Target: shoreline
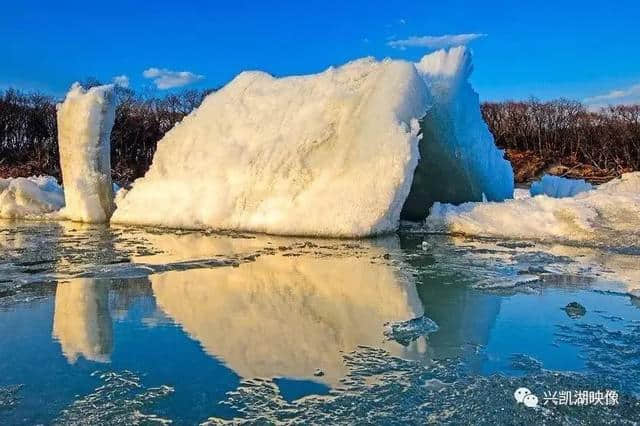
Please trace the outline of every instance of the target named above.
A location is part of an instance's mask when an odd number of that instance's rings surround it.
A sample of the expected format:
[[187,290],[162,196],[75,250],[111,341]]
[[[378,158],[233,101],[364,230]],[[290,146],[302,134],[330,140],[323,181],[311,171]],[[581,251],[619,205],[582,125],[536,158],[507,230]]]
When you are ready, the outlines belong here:
[[[631,168],[622,168],[618,170],[606,170],[587,164],[581,163],[571,158],[560,158],[551,155],[545,158],[532,151],[527,151],[511,149],[504,149],[506,159],[511,163],[514,173],[514,184],[519,185],[526,185],[541,178],[545,174],[575,179],[582,179],[593,184],[602,184],[618,177],[625,173],[636,171]],[[46,175],[53,176],[61,183],[60,168],[42,166],[35,160],[19,164],[8,164],[0,163],[0,179]],[[123,167],[112,168],[112,180],[122,187],[129,187],[136,178],[144,176],[134,169]]]

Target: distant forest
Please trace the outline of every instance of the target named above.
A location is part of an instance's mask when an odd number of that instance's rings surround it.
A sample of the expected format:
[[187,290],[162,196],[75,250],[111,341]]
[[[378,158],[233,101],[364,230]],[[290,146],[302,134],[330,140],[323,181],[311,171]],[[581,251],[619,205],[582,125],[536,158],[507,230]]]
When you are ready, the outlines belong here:
[[[489,102],[482,104],[482,113],[499,147],[506,150],[507,156],[514,166],[517,182],[523,182],[534,178],[544,171],[575,177],[583,177],[593,181],[604,181],[627,171],[640,170],[640,105],[628,106],[614,106],[592,111],[579,102],[563,99],[544,102],[531,99],[517,102]],[[115,123],[111,135],[111,154],[114,180],[122,184],[126,184],[143,175],[151,164],[157,141],[178,122],[201,103],[205,96],[213,91],[188,90],[162,97],[140,95],[129,89],[116,88],[117,103]],[[56,104],[59,100],[41,94],[7,90],[0,93],[0,177],[48,174],[60,178],[57,141]],[[90,80],[83,84],[90,87],[100,83]]]
[[482,113],[499,147],[506,150],[507,158],[511,161],[518,182],[530,180],[545,170],[551,170],[552,174],[580,177],[596,182],[602,182],[626,172],[640,170],[640,105],[625,105],[605,107],[592,112],[583,104],[577,101],[562,99],[544,102],[531,99],[523,102],[487,102],[482,104]]

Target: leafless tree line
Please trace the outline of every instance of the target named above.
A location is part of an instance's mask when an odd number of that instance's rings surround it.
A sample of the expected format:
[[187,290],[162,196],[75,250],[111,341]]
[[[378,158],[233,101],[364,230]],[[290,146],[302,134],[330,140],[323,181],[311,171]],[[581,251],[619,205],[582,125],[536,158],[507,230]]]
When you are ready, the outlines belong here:
[[111,135],[111,149],[112,165],[116,180],[127,182],[141,176],[148,170],[155,152],[157,143],[164,135],[168,131],[194,109],[198,107],[210,90],[205,91],[189,90],[176,94],[171,94],[161,98],[144,98],[137,96],[130,90],[120,90],[116,93],[117,97],[116,117]]
[[[189,90],[160,97],[137,95],[130,89],[116,88],[116,110],[115,121],[111,135],[111,152],[113,173],[116,180],[122,182],[129,182],[145,173],[150,165],[158,140],[178,122],[200,104],[202,100],[210,91]],[[24,173],[42,173],[60,177],[57,137],[56,104],[59,100],[39,94],[25,93],[11,89],[0,93],[0,170],[30,165]],[[82,84],[88,87],[98,85],[97,81],[89,80]]]
[[27,94],[14,90],[8,90],[0,94],[0,165],[10,165],[30,161],[34,161],[41,165],[44,170],[51,170],[56,168],[58,163],[56,110],[54,98],[38,94]]
[[592,111],[579,102],[564,99],[542,102],[534,99],[523,102],[487,102],[482,105],[482,113],[499,147],[524,151],[532,151],[541,157],[553,161],[563,161],[587,164],[603,170],[617,171],[630,169],[640,170],[640,105],[629,105],[611,106]]
[[[523,151],[531,151],[548,160],[584,163],[605,170],[640,170],[640,106],[613,106],[594,111],[589,110],[579,102],[562,99],[546,102],[533,99],[523,102],[490,102],[482,104],[482,113],[499,147]],[[112,165],[115,179],[120,182],[129,182],[145,173],[151,163],[157,141],[178,122],[200,104],[202,100],[212,90],[204,91],[189,90],[160,97],[139,95],[128,89],[118,88],[116,92],[117,103],[115,123],[111,135]],[[59,177],[56,114],[56,99],[40,94],[8,90],[0,93],[0,170],[28,164],[33,166],[23,173],[45,173]],[[100,83],[90,80],[83,85],[90,86]]]

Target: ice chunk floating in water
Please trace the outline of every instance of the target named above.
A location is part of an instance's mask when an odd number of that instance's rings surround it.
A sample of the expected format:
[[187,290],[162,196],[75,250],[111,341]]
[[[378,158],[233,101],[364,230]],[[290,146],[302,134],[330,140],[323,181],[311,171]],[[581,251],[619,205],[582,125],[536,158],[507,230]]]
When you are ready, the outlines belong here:
[[[427,55],[417,64],[403,61],[363,59],[314,75],[277,79],[261,72],[243,72],[224,88],[206,98],[201,105],[161,139],[150,171],[128,191],[119,192],[113,222],[185,228],[228,229],[282,234],[357,237],[396,231],[400,218],[423,219],[432,202],[460,202],[478,200],[503,200],[513,193],[513,171],[494,144],[480,113],[478,97],[467,81],[472,69],[470,53],[462,47]],[[107,222],[114,209],[114,193],[111,182],[109,137],[114,118],[113,86],[101,86],[85,90],[76,83],[58,109],[59,147],[66,205],[61,210],[60,191],[43,190],[28,180],[1,184],[0,214],[4,217],[55,218],[86,222]]]
[[115,104],[112,85],[94,87],[86,91],[77,83],[72,86],[63,103],[58,105],[57,119],[58,125],[58,137],[62,177],[65,190],[65,200],[66,204],[63,214],[68,219],[84,222],[107,222],[114,210],[110,160],[110,133],[114,122]]
[[[285,234],[357,237],[397,230],[402,209],[408,196],[411,204],[405,211],[409,217],[424,217],[430,204],[437,200],[457,202],[482,199],[501,200],[513,194],[512,170],[494,145],[480,114],[478,98],[467,81],[471,69],[470,54],[463,47],[428,55],[418,64],[402,61],[363,59],[314,75],[277,79],[261,72],[244,72],[219,91],[208,96],[199,107],[160,140],[151,168],[118,203],[113,222],[187,228],[231,229]],[[418,146],[421,131],[425,134],[420,147],[424,158],[412,186],[420,154]]]

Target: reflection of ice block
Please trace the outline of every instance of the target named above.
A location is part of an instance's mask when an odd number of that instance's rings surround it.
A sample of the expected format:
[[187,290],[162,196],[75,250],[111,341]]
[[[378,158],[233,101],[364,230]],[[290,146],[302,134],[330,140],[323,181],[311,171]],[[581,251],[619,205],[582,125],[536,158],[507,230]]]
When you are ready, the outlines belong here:
[[99,362],[108,362],[113,346],[113,335],[111,318],[108,307],[109,281],[94,279],[76,279],[69,282],[59,283],[56,290],[53,330],[53,336],[60,342],[63,353],[70,363],[74,363],[81,355],[88,360]]
[[[307,254],[296,256],[262,256],[253,262],[242,264],[237,268],[218,268],[168,272],[150,277],[158,306],[204,347],[205,351],[225,362],[242,377],[270,377],[283,376],[319,380],[334,384],[346,373],[341,352],[353,351],[359,345],[382,347],[399,356],[409,356],[414,347],[405,348],[393,341],[386,341],[382,326],[389,321],[401,321],[421,315],[422,311],[414,286],[403,279],[393,267],[371,261],[373,256],[381,256],[385,251],[370,248],[360,257],[334,255],[323,257]],[[315,369],[322,369],[324,376],[314,377]]]
[[[501,303],[501,298],[493,294],[478,292],[473,292],[462,286],[448,285],[442,285],[439,281],[420,286],[419,294],[424,306],[426,314],[438,324],[439,330],[429,336],[429,354],[437,359],[458,357],[470,352],[475,355],[476,345],[483,346],[487,345],[491,331],[498,315]],[[477,368],[479,365],[470,365]]]
[[115,110],[115,102],[112,85],[94,87],[86,91],[77,83],[72,86],[63,103],[59,104],[57,113],[59,150],[66,205],[64,215],[73,221],[90,222],[103,222],[108,221],[114,209],[113,201],[114,197],[111,178],[110,151],[110,133],[114,122]]

